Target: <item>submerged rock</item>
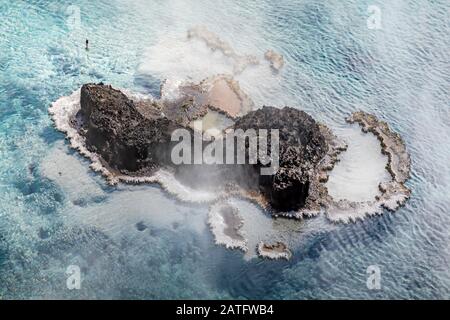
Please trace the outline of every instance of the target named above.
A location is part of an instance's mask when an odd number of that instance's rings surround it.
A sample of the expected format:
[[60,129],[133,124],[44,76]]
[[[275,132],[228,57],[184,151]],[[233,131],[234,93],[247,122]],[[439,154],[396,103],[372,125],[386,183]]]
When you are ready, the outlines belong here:
[[281,70],[285,63],[282,55],[270,49],[271,50],[266,51],[264,56],[266,60],[270,62],[271,67],[277,72]]
[[257,252],[260,257],[275,260],[283,259],[288,260],[291,258],[292,254],[285,243],[281,242],[277,242],[272,244],[269,244],[264,242],[260,242],[257,247]]
[[230,44],[223,40],[216,34],[212,32],[203,26],[197,26],[188,30],[187,39],[198,39],[202,41],[213,51],[220,51],[225,56],[233,60],[233,70],[235,74],[239,74],[243,72],[248,66],[255,65],[259,65],[259,61],[256,56],[250,55],[241,55],[235,52],[235,51]]
[[242,218],[239,214],[238,209],[226,203],[221,203],[220,202],[211,206],[208,216],[208,223],[215,238],[216,244],[223,245],[227,248],[234,249],[239,249],[246,253],[248,249],[246,240],[242,234],[241,229],[244,223]]

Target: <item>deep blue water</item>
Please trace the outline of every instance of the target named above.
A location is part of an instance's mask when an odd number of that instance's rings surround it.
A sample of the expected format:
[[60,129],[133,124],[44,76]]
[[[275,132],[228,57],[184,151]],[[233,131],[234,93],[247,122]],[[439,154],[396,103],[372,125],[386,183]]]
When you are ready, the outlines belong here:
[[[448,54],[450,47],[450,4],[447,0],[345,1],[222,1],[89,1],[0,1],[0,298],[274,298],[279,299],[358,298],[450,298],[450,169],[450,65]],[[327,124],[338,125],[351,112],[360,109],[373,113],[387,122],[404,138],[412,159],[412,176],[408,184],[413,193],[406,206],[395,212],[349,225],[328,226],[325,220],[305,230],[290,262],[244,260],[241,254],[216,246],[205,223],[208,207],[181,203],[154,186],[107,186],[104,180],[88,168],[89,163],[68,148],[63,135],[54,129],[47,110],[51,102],[70,94],[84,83],[102,81],[141,92],[157,95],[161,81],[170,76],[187,77],[191,72],[207,76],[217,67],[193,48],[179,43],[189,28],[202,24],[231,44],[238,52],[262,56],[269,47],[284,54],[286,67],[278,76],[249,70],[240,75],[242,86],[258,104],[289,105],[301,108]],[[69,265],[80,265],[83,280],[81,290],[68,291],[65,271]],[[371,265],[380,265],[382,290],[371,291],[366,288],[366,268]],[[375,4],[381,8],[382,30],[367,28],[368,6]],[[71,22],[77,7],[80,11],[80,26]],[[90,39],[90,52],[83,50],[86,37]]]

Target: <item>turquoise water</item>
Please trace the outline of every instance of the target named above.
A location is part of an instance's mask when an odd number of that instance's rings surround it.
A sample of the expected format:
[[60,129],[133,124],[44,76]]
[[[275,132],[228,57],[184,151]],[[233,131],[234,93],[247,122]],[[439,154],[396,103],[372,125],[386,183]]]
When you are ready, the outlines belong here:
[[[234,1],[77,1],[81,19],[79,25],[73,19],[76,8],[58,1],[0,1],[0,298],[269,298],[292,299],[345,298],[450,298],[450,199],[449,195],[450,123],[449,1],[398,0],[394,1]],[[333,127],[343,126],[343,118],[353,111],[363,109],[385,120],[404,138],[412,159],[412,177],[408,183],[413,193],[407,205],[396,212],[349,225],[332,225],[320,218],[305,222],[291,262],[275,262],[243,259],[242,254],[215,246],[206,224],[207,206],[182,204],[154,186],[107,186],[104,180],[89,169],[89,163],[68,148],[63,135],[55,130],[47,112],[50,103],[73,92],[84,83],[102,81],[140,92],[156,95],[164,78],[200,78],[230,69],[224,60],[198,44],[184,44],[187,29],[201,24],[232,45],[236,52],[262,57],[267,48],[282,53],[287,64],[278,76],[261,67],[250,68],[235,78],[258,105],[266,104],[297,106]],[[80,265],[83,283],[80,290],[67,290],[65,271],[69,265]],[[381,269],[381,290],[371,291],[366,288],[366,268],[378,264]],[[382,30],[367,28],[368,5],[379,5],[382,15]],[[86,37],[90,40],[90,52],[83,50]]]

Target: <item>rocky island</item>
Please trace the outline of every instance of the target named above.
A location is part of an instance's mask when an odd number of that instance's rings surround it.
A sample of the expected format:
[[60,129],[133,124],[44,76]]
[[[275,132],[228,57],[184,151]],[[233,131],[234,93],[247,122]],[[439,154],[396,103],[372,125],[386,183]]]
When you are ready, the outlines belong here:
[[[194,132],[189,123],[205,115],[210,105],[195,103],[191,96],[178,100],[174,109],[174,103],[160,103],[152,101],[134,101],[118,90],[106,85],[86,84],[81,89],[81,108],[72,120],[72,124],[85,139],[87,149],[101,157],[102,164],[110,170],[112,174],[139,178],[151,175],[161,168],[173,169],[177,172],[183,172],[183,181],[187,182],[186,175],[187,165],[177,166],[171,162],[171,151],[175,143],[171,139],[171,135],[174,130],[182,128]],[[271,176],[258,176],[258,170],[262,164],[239,166],[223,165],[227,168],[213,168],[219,171],[227,171],[223,175],[223,187],[232,184],[261,194],[272,208],[278,211],[289,211],[304,208],[307,202],[311,182],[318,164],[328,152],[328,143],[319,126],[312,117],[302,111],[287,107],[280,109],[272,107],[264,107],[258,110],[249,112],[243,116],[236,118],[232,128],[245,130],[276,129],[280,131],[280,168]],[[198,170],[211,170],[202,165]],[[247,176],[247,180],[243,181],[242,175]]]
[[[71,96],[70,103],[60,101],[53,104],[50,111],[58,129],[66,133],[73,147],[92,160],[92,168],[102,173],[112,185],[120,181],[131,183],[156,182],[183,201],[208,202],[212,204],[208,220],[217,243],[247,251],[247,241],[241,231],[243,221],[237,209],[221,202],[228,197],[236,196],[253,201],[268,211],[274,217],[302,218],[315,216],[324,210],[331,221],[353,221],[366,215],[379,214],[384,208],[392,210],[405,203],[411,192],[404,184],[409,176],[410,162],[404,143],[399,136],[391,131],[386,123],[379,121],[373,115],[358,112],[349,117],[347,121],[359,123],[364,131],[370,131],[378,137],[385,153],[389,156],[388,172],[392,175],[392,181],[380,185],[381,195],[371,202],[357,203],[344,200],[335,201],[328,193],[325,183],[341,152],[346,150],[346,144],[335,136],[328,127],[315,121],[310,115],[298,109],[289,107],[279,108],[265,106],[255,111],[251,101],[233,80],[221,75],[198,84],[186,84],[178,88],[176,97],[164,98],[164,84],[161,90],[162,98],[158,100],[140,97],[104,84],[87,84]],[[201,145],[202,151],[212,142],[222,137],[226,142],[228,130],[254,130],[258,134],[263,129],[277,130],[279,135],[278,164],[272,175],[260,175],[260,170],[268,165],[260,162],[231,165],[227,164],[174,164],[170,156],[177,142],[171,138],[174,130],[183,129],[195,136],[198,130],[195,124],[199,121],[203,123],[203,128],[216,129],[213,140],[203,139]],[[266,243],[261,241],[255,249],[261,257],[290,259],[291,253],[286,244],[279,242]],[[252,151],[248,140],[242,147],[247,159]],[[270,146],[271,140],[266,151],[267,158],[274,155]]]

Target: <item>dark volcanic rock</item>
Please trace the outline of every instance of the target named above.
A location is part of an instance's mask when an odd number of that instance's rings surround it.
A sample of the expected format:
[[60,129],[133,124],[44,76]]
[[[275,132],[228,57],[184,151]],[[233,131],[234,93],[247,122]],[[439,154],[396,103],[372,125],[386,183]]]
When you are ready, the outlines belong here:
[[81,88],[81,110],[78,116],[82,121],[82,131],[86,138],[87,147],[100,155],[109,167],[124,173],[143,172],[150,172],[163,163],[170,161],[170,155],[169,148],[172,131],[180,126],[176,122],[165,117],[158,108],[158,105],[148,102],[145,107],[146,113],[139,111],[140,106],[136,104],[120,91],[113,89],[111,86],[88,84]]
[[305,112],[292,108],[286,107],[282,109],[271,107],[263,107],[263,108],[249,113],[236,121],[234,128],[246,130],[249,129],[279,129],[279,152],[280,166],[275,175],[269,176],[260,176],[259,182],[261,190],[265,193],[273,208],[281,210],[294,210],[303,207],[308,196],[311,175],[315,173],[315,168],[318,163],[325,155],[328,149],[327,143],[319,128],[315,120]]
[[[109,168],[132,176],[147,175],[162,165],[173,166],[170,157],[172,148],[175,143],[171,142],[171,134],[175,129],[184,128],[191,130],[187,126],[192,119],[204,113],[203,105],[193,103],[187,98],[180,102],[177,107],[172,104],[162,104],[146,101],[137,103],[130,99],[126,95],[110,86],[87,84],[81,88],[81,110],[77,117],[79,130],[86,138],[87,147],[98,154]],[[264,166],[260,163],[255,165],[207,166],[195,166],[185,165],[176,167],[179,177],[193,183],[210,180],[211,183],[235,183],[246,189],[253,187],[262,191],[274,209],[286,211],[299,209],[305,205],[309,192],[311,178],[316,172],[316,166],[328,151],[327,143],[314,119],[302,111],[287,107],[280,109],[272,107],[264,107],[259,110],[250,112],[235,121],[234,129],[244,130],[279,129],[279,153],[280,157],[279,168],[275,174],[267,176],[259,175],[259,169]]]

